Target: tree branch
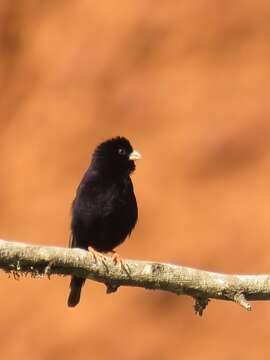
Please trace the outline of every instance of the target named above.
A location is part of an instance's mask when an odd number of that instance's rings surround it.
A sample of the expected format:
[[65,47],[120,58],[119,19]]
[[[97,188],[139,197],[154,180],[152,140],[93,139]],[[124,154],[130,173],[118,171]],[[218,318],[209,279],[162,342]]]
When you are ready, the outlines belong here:
[[178,295],[189,295],[195,299],[195,312],[201,315],[206,307],[210,298],[233,301],[247,310],[252,310],[248,300],[270,300],[270,275],[233,275],[216,273],[175,265],[163,263],[132,260],[125,260],[124,267],[115,264],[110,257],[105,257],[103,262],[93,257],[86,251],[79,249],[31,245],[15,242],[0,240],[0,268],[12,274],[17,278],[24,274],[30,273],[32,277],[49,276],[53,274],[64,275],[76,275],[106,284],[107,293],[115,292],[119,286],[130,286],[169,291]]

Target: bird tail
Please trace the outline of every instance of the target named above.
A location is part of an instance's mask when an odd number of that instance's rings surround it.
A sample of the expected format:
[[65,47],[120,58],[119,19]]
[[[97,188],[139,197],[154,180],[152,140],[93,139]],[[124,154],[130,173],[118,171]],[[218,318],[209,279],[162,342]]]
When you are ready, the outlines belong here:
[[70,307],[74,307],[78,304],[80,300],[81,291],[83,284],[84,286],[85,279],[73,276],[71,279],[70,286],[70,293],[68,299],[68,306]]
[[[69,307],[75,307],[80,301],[81,289],[85,282],[85,279],[80,277],[72,276],[71,278],[70,287],[70,291],[67,303]],[[81,248],[87,250],[87,246],[80,246],[77,241],[76,237],[71,233],[69,242],[69,246],[70,248],[74,248],[76,247]]]

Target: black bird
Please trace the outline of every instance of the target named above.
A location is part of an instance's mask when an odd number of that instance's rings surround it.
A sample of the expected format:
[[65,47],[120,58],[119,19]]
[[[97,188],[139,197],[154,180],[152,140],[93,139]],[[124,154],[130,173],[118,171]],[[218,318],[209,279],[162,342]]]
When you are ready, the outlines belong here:
[[[91,247],[90,251],[103,253],[112,252],[116,254],[116,261],[119,256],[114,252],[114,248],[122,243],[136,225],[138,214],[137,204],[130,175],[135,169],[135,165],[134,161],[141,157],[137,151],[134,151],[129,141],[123,137],[116,137],[100,144],[96,149],[93,154],[91,163],[80,183],[72,207],[71,238],[69,247],[76,248],[87,249]],[[73,307],[79,304],[81,289],[86,279],[72,276],[70,286],[70,292],[68,300],[68,306]]]

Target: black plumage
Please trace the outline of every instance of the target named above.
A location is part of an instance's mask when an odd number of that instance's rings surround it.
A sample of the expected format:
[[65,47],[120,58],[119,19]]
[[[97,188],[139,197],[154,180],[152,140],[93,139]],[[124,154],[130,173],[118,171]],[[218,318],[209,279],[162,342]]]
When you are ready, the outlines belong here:
[[[96,149],[93,154],[91,163],[79,185],[72,207],[71,238],[70,247],[82,248],[86,250],[90,247],[99,252],[104,253],[113,251],[115,247],[122,243],[136,225],[138,214],[137,204],[130,175],[135,169],[135,165],[134,160],[139,159],[141,155],[136,151],[134,151],[129,141],[123,137],[116,137],[100,144]],[[73,307],[79,303],[81,290],[84,283],[85,279],[72,276],[70,287],[70,294],[68,300],[68,306]]]

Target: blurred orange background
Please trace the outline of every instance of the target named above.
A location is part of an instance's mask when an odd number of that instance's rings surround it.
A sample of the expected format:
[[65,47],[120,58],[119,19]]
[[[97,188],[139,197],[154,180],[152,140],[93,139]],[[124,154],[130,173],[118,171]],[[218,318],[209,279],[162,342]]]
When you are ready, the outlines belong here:
[[[233,273],[269,273],[270,231],[270,102],[270,5],[268,1],[232,1],[220,2],[212,0],[169,2],[155,1],[65,1],[57,2],[29,0],[25,2],[2,0],[0,4],[0,43],[1,119],[0,234],[1,238],[37,244],[67,246],[70,222],[70,205],[81,177],[89,162],[91,152],[99,142],[116,135],[125,135],[143,156],[133,177],[140,212],[138,225],[130,238],[117,251],[125,258],[165,261],[215,271]],[[247,312],[233,303],[212,300],[202,318],[194,315],[192,298],[134,288],[120,288],[116,294],[106,295],[104,286],[88,281],[84,288],[80,305],[73,310],[66,306],[69,277],[35,280],[28,278],[14,281],[1,271],[0,305],[1,309],[0,354],[2,359],[157,359],[244,359],[266,358],[270,355],[269,340],[270,304],[266,302],[253,303],[253,312]]]

